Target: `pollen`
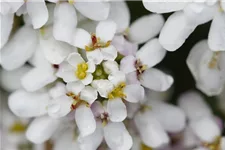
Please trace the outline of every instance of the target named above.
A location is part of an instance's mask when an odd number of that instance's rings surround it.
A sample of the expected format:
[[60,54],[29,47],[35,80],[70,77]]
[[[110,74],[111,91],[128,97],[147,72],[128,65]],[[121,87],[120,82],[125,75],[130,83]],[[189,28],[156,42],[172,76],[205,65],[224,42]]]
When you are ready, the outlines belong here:
[[208,65],[209,68],[212,69],[216,69],[214,68],[218,67],[218,62],[220,55],[221,52],[214,52],[212,57]]
[[77,69],[75,73],[76,77],[81,80],[85,78],[87,75],[86,71],[88,70],[88,65],[86,63],[82,63],[77,65]]
[[18,121],[14,123],[9,129],[10,132],[13,133],[22,133],[26,131],[27,126],[26,126],[21,122]]
[[221,137],[219,136],[213,141],[215,142],[209,143],[203,143],[203,146],[209,149],[210,150],[221,150]]
[[101,41],[101,39],[95,36],[97,35],[93,34],[92,33],[91,39],[92,43],[88,46],[85,46],[85,50],[88,51],[92,51],[96,49],[105,48],[109,46],[110,46],[111,42],[112,41],[109,41],[105,42]]
[[123,91],[125,90],[123,89],[127,86],[126,85],[125,83],[121,83],[116,87],[108,94],[108,98],[110,99],[119,98],[125,98],[126,96]]
[[141,150],[153,150],[153,149],[149,147],[142,143],[141,146]]
[[68,0],[69,4],[74,4],[74,0]]

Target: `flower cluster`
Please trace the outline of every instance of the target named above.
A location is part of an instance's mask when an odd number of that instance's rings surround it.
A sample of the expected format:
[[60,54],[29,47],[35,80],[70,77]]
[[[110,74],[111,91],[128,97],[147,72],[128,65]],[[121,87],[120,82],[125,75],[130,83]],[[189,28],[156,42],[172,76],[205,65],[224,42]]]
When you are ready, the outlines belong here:
[[17,149],[22,150],[26,149],[37,150],[62,150],[66,149],[83,150],[150,150],[154,149],[161,150],[180,150],[197,148],[194,150],[225,150],[225,139],[222,135],[222,129],[221,120],[214,115],[199,93],[191,91],[182,94],[178,99],[178,106],[166,102],[173,92],[174,78],[163,70],[158,69],[158,64],[165,58],[167,51],[174,51],[184,44],[186,39],[197,26],[213,20],[210,28],[208,40],[202,40],[193,47],[186,61],[189,68],[196,82],[196,87],[209,96],[221,95],[221,106],[224,105],[224,100],[225,72],[225,5],[222,0],[195,2],[153,2],[149,0],[143,0],[143,5],[147,10],[157,13],[164,13],[176,11],[165,22],[162,14],[148,14],[137,19],[130,24],[131,16],[126,2],[122,1],[115,2],[104,0],[87,1],[75,0],[17,0],[13,2],[6,0],[1,0],[0,21],[1,19],[0,66],[1,101],[5,104],[1,109],[2,115],[0,123],[1,128],[0,133],[3,140],[2,144],[3,150]]

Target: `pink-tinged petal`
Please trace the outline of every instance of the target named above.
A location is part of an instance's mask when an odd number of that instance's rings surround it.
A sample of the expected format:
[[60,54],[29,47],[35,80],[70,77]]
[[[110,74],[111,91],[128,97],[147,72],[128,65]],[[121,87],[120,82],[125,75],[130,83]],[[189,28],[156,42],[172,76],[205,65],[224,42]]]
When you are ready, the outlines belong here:
[[95,131],[96,127],[96,122],[93,114],[90,108],[84,105],[79,106],[76,110],[75,115],[75,117],[76,123],[80,132],[81,136],[82,137],[83,137],[87,136],[91,134]]
[[130,85],[126,85],[125,90],[124,88],[124,92],[126,96],[125,100],[127,100],[127,101],[132,103],[136,103],[140,101],[144,98],[144,88],[139,84],[132,84]]
[[104,109],[102,104],[100,103],[102,102],[96,101],[91,105],[91,109],[95,117],[100,117],[100,115],[104,113]]
[[76,29],[77,23],[77,17],[76,12],[74,8],[71,4],[67,3],[60,3],[56,5],[54,12],[54,19],[53,30],[53,34],[56,40],[62,41],[64,42],[71,43],[73,39],[73,35]]
[[143,74],[140,77],[140,81],[143,86],[152,90],[159,91],[165,91],[169,89],[173,83],[174,82],[173,78],[169,75],[166,74],[159,70],[154,68],[150,68],[150,69],[145,70]]
[[135,72],[133,72],[126,74],[126,81],[128,85],[131,84],[141,84],[138,78],[136,70]]
[[83,29],[79,28],[77,28],[74,34],[73,40],[71,44],[76,47],[83,49],[85,49],[85,46],[90,46],[88,45],[92,43],[91,36],[88,32]]
[[[135,43],[136,43],[140,44],[145,42],[149,40],[157,35],[158,35],[161,30],[163,26],[164,22],[163,16],[158,14],[149,14],[151,15],[146,15],[138,19],[134,22],[131,24],[130,29],[128,35],[129,40]],[[152,30],[149,30],[150,29]]]
[[120,65],[120,70],[126,74],[136,71],[135,64],[137,59],[133,56],[131,55],[125,57],[121,60]]
[[153,39],[148,42],[142,47],[141,48],[136,54],[136,59],[140,60],[143,65],[147,65],[148,68],[155,66],[157,64],[162,61],[162,60],[165,56],[166,54],[166,50],[162,47],[157,38]]
[[27,10],[27,11],[32,21],[32,22],[34,29],[37,29],[42,27],[48,20],[48,10],[47,8],[44,0],[29,0],[29,2],[28,0],[26,4]]
[[127,116],[127,112],[126,107],[122,100],[119,98],[115,99],[113,99],[108,101],[107,107],[107,111],[109,115],[110,120],[113,122],[120,122],[124,120]]
[[46,141],[51,138],[51,136],[55,133],[58,128],[60,124],[60,121],[47,116],[43,116],[43,117],[36,118],[36,119],[32,121],[32,122],[29,126],[26,132],[26,136],[28,140],[36,144],[40,144]]

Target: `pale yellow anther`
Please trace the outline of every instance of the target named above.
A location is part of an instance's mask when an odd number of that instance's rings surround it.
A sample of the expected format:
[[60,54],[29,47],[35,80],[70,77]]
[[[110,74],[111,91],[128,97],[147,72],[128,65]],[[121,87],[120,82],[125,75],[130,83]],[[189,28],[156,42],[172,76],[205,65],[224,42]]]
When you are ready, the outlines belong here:
[[219,135],[214,141],[215,142],[209,143],[203,143],[203,146],[209,149],[210,150],[222,150],[221,147],[221,143],[222,139]]
[[218,67],[218,62],[221,52],[217,51],[219,52],[214,52],[212,57],[208,65],[209,68],[212,69],[216,69],[214,68]]
[[149,147],[142,143],[141,146],[141,150],[153,150],[153,149]]
[[86,70],[87,71],[88,70],[88,66],[85,62],[77,65],[77,69],[75,73],[75,75],[77,78],[82,80],[83,79],[87,76]]
[[126,98],[126,94],[124,93],[124,89],[126,85],[125,83],[121,83],[116,87],[108,94],[108,98],[110,99],[119,98]]
[[43,26],[41,29],[40,27],[40,31],[39,29],[41,36],[43,36],[45,35],[45,28]]
[[14,123],[9,129],[10,132],[15,133],[22,133],[26,131],[27,126],[25,125],[21,122],[18,121]]
[[69,4],[74,4],[74,0],[68,0]]

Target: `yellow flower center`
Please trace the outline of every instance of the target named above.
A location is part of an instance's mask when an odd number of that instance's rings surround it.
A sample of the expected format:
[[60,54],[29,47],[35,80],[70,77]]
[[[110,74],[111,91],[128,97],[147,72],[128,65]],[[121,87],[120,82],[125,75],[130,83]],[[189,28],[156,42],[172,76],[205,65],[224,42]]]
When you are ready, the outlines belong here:
[[153,150],[153,149],[149,147],[142,143],[141,146],[141,150]]
[[68,0],[69,4],[74,4],[74,0]]
[[209,149],[210,150],[221,150],[221,145],[222,139],[220,136],[216,138],[214,142],[210,143],[203,143],[203,146]]
[[27,126],[22,123],[23,122],[18,121],[14,123],[9,129],[10,132],[13,133],[22,133],[26,131]]
[[104,48],[108,47],[111,43],[111,41],[107,41],[106,43],[101,41],[100,38],[96,37],[95,33],[94,35],[93,33],[91,37],[92,42],[89,46],[85,46],[85,50],[88,51],[92,51],[99,48]]
[[125,98],[126,96],[123,91],[125,90],[123,89],[127,86],[126,85],[125,83],[121,83],[116,87],[108,94],[108,98],[110,99],[119,98]]
[[86,63],[82,63],[77,65],[77,69],[75,73],[76,77],[81,80],[85,78],[87,74],[86,72],[88,69],[88,65]]
[[214,68],[218,67],[218,61],[220,57],[221,52],[214,52],[212,57],[208,65],[209,68],[212,69],[216,69]]

